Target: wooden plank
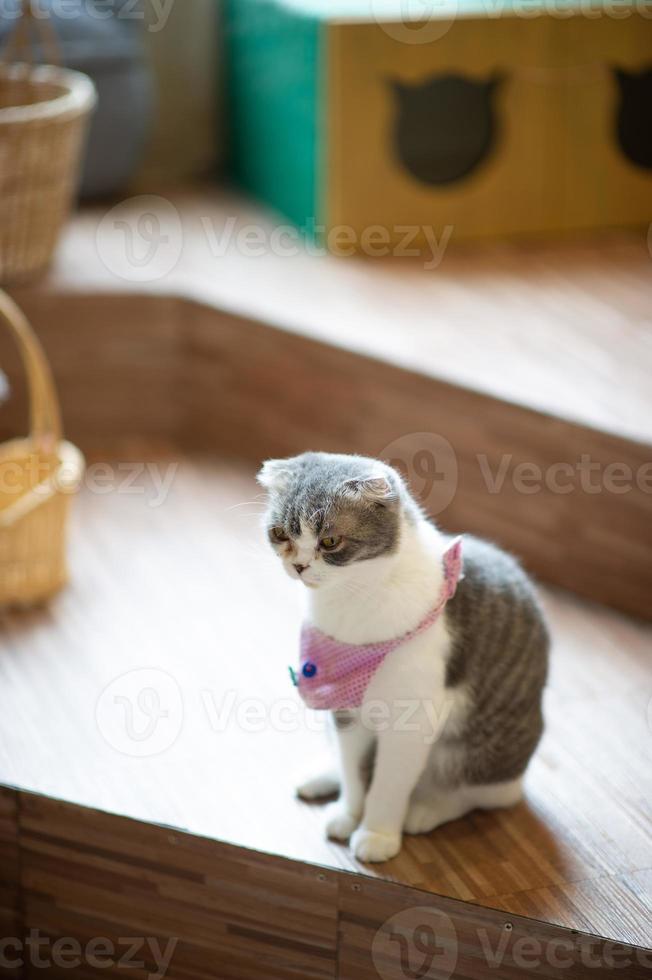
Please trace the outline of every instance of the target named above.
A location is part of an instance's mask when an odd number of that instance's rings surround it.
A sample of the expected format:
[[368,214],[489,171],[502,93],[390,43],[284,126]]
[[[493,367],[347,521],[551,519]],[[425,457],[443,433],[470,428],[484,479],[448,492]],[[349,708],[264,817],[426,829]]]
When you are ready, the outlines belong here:
[[[175,394],[182,385],[182,364],[179,354],[178,303],[172,298],[153,296],[132,297],[128,304],[111,297],[77,295],[70,309],[60,309],[47,297],[36,293],[27,304],[29,315],[38,332],[54,371],[68,438],[86,449],[98,450],[119,440],[121,444],[168,441],[177,434],[179,416]],[[12,340],[0,330],[0,362],[7,365],[12,397],[3,410],[2,431],[23,434],[28,430],[24,372],[17,360]]]
[[652,951],[611,941],[574,929],[566,929],[519,915],[444,898],[399,884],[319,868],[201,838],[177,830],[134,821],[31,794],[22,794],[20,823],[26,927],[38,947],[38,956],[26,954],[26,977],[37,977],[45,962],[52,977],[63,977],[73,964],[80,977],[159,975],[175,980],[258,980],[262,973],[271,980],[336,977],[340,980],[403,980],[410,977],[519,980],[532,975],[557,980],[565,977],[644,980],[652,963]]
[[18,953],[14,942],[20,939],[22,934],[20,886],[20,868],[18,838],[17,791],[0,785],[0,940],[2,944],[0,951],[0,973],[12,977],[17,977],[21,974],[19,968],[13,965]]
[[411,978],[482,980],[493,976],[505,980],[519,980],[531,976],[560,980],[565,977],[581,980],[596,977],[604,980],[626,976],[632,980],[646,980],[652,965],[652,951],[615,943],[574,930],[562,929],[516,915],[502,915],[490,908],[479,908],[386,882],[348,879],[340,878],[340,941],[338,965],[340,980],[404,980]]
[[[168,980],[215,977],[221,980],[252,980],[264,973],[280,980],[324,980],[335,977],[337,930],[336,878],[332,873],[232,847],[159,826],[149,825],[24,793],[21,816],[21,843],[26,929],[36,928],[53,943],[68,935],[86,948],[96,936],[107,937],[112,947],[111,963],[101,972],[123,976],[129,938],[136,958],[145,964],[134,976],[160,969],[161,953],[169,953]],[[94,975],[85,953],[81,966]]]

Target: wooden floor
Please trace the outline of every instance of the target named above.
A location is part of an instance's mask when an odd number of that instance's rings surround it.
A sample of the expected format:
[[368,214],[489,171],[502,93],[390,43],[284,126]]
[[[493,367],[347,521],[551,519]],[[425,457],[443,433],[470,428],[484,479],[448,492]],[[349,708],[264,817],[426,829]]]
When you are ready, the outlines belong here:
[[[49,277],[36,288],[45,293],[126,291],[184,296],[348,348],[610,433],[648,442],[652,409],[652,264],[646,230],[602,233],[580,239],[458,244],[454,232],[437,268],[423,268],[432,256],[342,259],[317,253],[286,234],[274,247],[274,230],[287,227],[286,220],[236,195],[210,185],[196,189],[173,188],[122,203],[110,214],[111,204],[85,208],[68,227]],[[139,259],[147,255],[152,242],[139,236],[139,218],[148,211],[156,216],[161,236],[169,236],[148,264],[135,265],[127,259],[129,247]]]
[[[153,457],[145,474],[113,460],[110,470],[91,470],[96,492],[86,489],[75,506],[71,553],[72,582],[48,610],[4,616],[0,639],[0,782],[94,807],[184,829],[260,851],[406,883],[442,895],[643,946],[652,946],[652,848],[650,743],[652,738],[652,628],[556,591],[543,594],[554,637],[551,679],[546,697],[547,733],[528,774],[526,801],[510,812],[474,814],[423,837],[408,838],[400,856],[383,866],[364,867],[353,861],[347,848],[323,840],[322,809],[293,799],[296,777],[317,766],[328,750],[319,716],[301,713],[286,668],[295,659],[302,598],[299,586],[285,578],[259,532],[260,501],[250,465],[207,458],[179,459],[172,453]],[[169,494],[159,503],[156,480],[171,479]]]

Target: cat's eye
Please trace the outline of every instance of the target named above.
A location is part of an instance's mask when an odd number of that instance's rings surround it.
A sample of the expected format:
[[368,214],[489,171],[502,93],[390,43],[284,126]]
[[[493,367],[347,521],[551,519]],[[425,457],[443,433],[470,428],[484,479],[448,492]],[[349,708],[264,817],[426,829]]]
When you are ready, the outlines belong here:
[[284,542],[288,540],[288,536],[282,528],[278,526],[271,528],[271,535],[274,540],[279,543]]
[[320,542],[322,548],[326,550],[332,550],[338,546],[342,540],[341,537],[331,536],[327,536],[322,538]]

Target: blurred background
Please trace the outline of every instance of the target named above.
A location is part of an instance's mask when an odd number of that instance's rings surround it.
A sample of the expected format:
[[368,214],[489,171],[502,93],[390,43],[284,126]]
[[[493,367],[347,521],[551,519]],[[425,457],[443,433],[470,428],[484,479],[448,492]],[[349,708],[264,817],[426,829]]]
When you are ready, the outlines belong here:
[[[27,55],[36,62],[47,60],[53,33],[59,63],[90,75],[98,96],[83,157],[79,189],[83,198],[117,195],[207,177],[240,186],[290,219],[307,235],[345,225],[352,230],[326,242],[334,250],[381,254],[385,236],[394,247],[402,237],[395,226],[417,224],[416,243],[426,244],[422,225],[452,226],[454,239],[646,225],[650,214],[652,40],[645,4],[574,3],[569,0],[529,0],[521,4],[499,0],[342,0],[329,4],[314,0],[57,0],[4,0],[0,28],[6,61]],[[22,31],[21,10],[32,13],[30,30]]]
[[[527,916],[526,937],[543,923],[574,930],[572,976],[584,974],[582,936],[652,948],[647,881],[652,860],[649,826],[652,629],[652,0],[0,0],[0,925],[8,937],[34,927],[62,937],[153,935],[180,940],[171,977],[259,979],[261,957],[275,976],[378,975],[370,960],[377,911],[366,868],[322,834],[320,810],[294,799],[294,781],[324,753],[324,735],[299,708],[286,666],[294,661],[303,604],[260,532],[264,501],[254,478],[262,460],[315,449],[384,458],[407,476],[416,499],[446,531],[488,537],[516,555],[539,581],[553,639],[545,740],[531,765],[526,801],[507,813],[476,815],[411,841],[384,876],[476,907],[506,937],[504,916]],[[336,886],[323,868],[364,873],[362,884]],[[304,861],[297,878],[269,872],[272,860]],[[177,859],[179,886],[158,874]],[[305,920],[295,914],[307,893],[312,910]],[[192,833],[206,838],[193,858]]]

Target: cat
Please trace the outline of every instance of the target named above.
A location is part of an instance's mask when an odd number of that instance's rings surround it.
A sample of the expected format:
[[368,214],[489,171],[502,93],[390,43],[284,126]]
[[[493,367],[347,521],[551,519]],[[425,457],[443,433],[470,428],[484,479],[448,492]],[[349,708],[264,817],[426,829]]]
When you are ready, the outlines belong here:
[[652,168],[652,68],[648,67],[637,73],[618,69],[614,71],[619,93],[616,121],[616,135],[622,152],[635,164],[646,169]]
[[399,160],[408,171],[421,182],[434,185],[451,183],[471,174],[489,154],[495,143],[497,129],[492,99],[501,79],[497,74],[484,81],[449,74],[432,78],[421,84],[413,85],[398,81],[391,82],[395,94],[397,111],[394,129],[395,148]]
[[298,685],[305,702],[316,707],[332,706],[339,770],[318,775],[298,787],[300,797],[314,799],[341,792],[326,816],[327,837],[350,841],[355,856],[364,863],[388,860],[400,851],[403,833],[425,833],[474,809],[512,806],[522,797],[522,776],[543,732],[542,695],[547,673],[549,635],[532,584],[515,560],[495,546],[469,535],[453,542],[426,517],[398,472],[385,463],[362,456],[309,452],[292,458],[266,461],[257,477],[267,494],[265,522],[268,538],[289,576],[307,586],[308,622],[304,625]]

